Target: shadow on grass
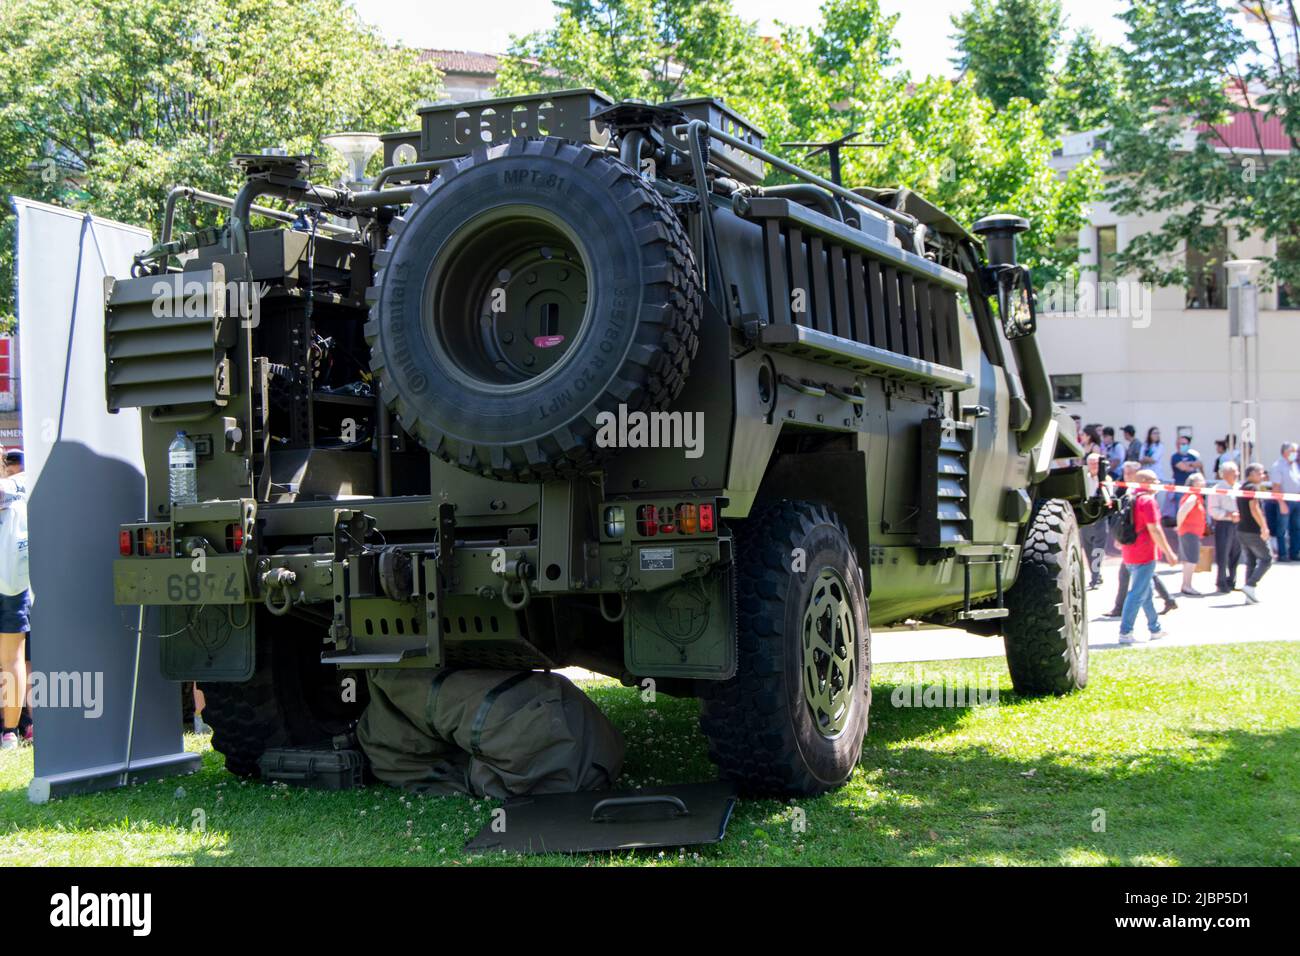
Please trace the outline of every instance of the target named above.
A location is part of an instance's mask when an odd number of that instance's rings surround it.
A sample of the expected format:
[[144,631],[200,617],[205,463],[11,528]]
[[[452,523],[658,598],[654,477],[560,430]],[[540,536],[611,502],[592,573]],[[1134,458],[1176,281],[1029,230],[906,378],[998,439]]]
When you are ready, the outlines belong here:
[[[818,798],[742,800],[723,844],[698,850],[703,863],[846,865],[919,865],[948,863],[1293,864],[1300,856],[1300,729],[1261,734],[1235,730],[1184,732],[1196,744],[1172,750],[1144,748],[1139,739],[1108,748],[1074,752],[1064,725],[1058,745],[1019,744],[1034,756],[1020,759],[988,744],[948,744],[972,708],[893,707],[894,684],[874,685],[872,719],[861,766],[847,786]],[[112,841],[126,820],[143,829],[187,830],[192,806],[210,807],[209,825],[222,836],[215,844],[175,849],[151,858],[198,865],[268,865],[421,864],[465,857],[459,847],[487,821],[494,803],[453,797],[404,803],[398,792],[381,786],[347,793],[290,792],[254,783],[242,785],[222,770],[220,757],[209,753],[196,776],[32,808],[18,791],[0,792],[0,832],[31,827],[81,831],[88,840]],[[698,702],[662,697],[650,704],[629,688],[597,687],[590,694],[624,734],[628,747],[623,784],[629,786],[712,780],[716,775],[697,725]],[[1053,703],[1024,701],[1002,689],[992,716],[1012,739],[1021,710]],[[573,858],[536,857],[523,862],[645,862],[648,853]],[[411,819],[418,821],[414,832],[424,848],[413,856]]]

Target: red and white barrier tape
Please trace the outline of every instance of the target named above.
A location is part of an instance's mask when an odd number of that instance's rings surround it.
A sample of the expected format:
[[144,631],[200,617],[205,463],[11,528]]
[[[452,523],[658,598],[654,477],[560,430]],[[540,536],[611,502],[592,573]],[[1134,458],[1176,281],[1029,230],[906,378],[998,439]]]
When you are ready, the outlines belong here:
[[[1300,502],[1300,493],[1287,493],[1275,491],[1245,491],[1238,489],[1219,488],[1206,485],[1201,488],[1200,494],[1239,498],[1281,501],[1293,501]],[[1180,493],[1187,493],[1192,490],[1188,486],[1160,483],[1129,482],[1109,480],[1105,484],[1111,487],[1125,488],[1130,487],[1153,491],[1163,491]]]

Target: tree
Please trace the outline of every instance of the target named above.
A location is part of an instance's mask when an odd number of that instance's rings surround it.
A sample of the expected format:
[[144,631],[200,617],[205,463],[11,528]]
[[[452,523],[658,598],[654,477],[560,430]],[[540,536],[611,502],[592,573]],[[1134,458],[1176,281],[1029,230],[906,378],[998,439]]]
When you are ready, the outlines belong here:
[[1063,18],[1060,0],[974,0],[970,9],[952,18],[958,50],[954,63],[960,70],[973,76],[976,90],[999,108],[1005,107],[1015,98],[1024,98],[1037,105],[1045,100],[1051,87],[1052,73],[1062,37]]
[[577,83],[599,89],[616,98],[644,99],[653,102],[715,92],[726,85],[729,77],[747,74],[758,43],[755,28],[735,15],[728,0],[555,0],[556,19],[549,29],[515,39],[498,75],[498,89],[504,94],[568,88]]
[[[1127,96],[1116,111],[1106,154],[1114,174],[1107,193],[1120,214],[1154,214],[1164,219],[1161,226],[1132,238],[1117,258],[1118,267],[1154,284],[1186,284],[1189,280],[1184,248],[1211,252],[1226,228],[1230,243],[1255,233],[1293,249],[1300,236],[1300,71],[1296,61],[1299,27],[1294,3],[1238,3],[1231,12],[1214,0],[1135,0],[1123,15],[1129,41],[1121,55]],[[1267,281],[1300,283],[1300,256],[1265,255]]]
[[[614,96],[638,96],[659,101],[668,93],[720,96],[766,132],[768,148],[828,176],[825,156],[809,161],[779,145],[785,141],[825,141],[855,130],[886,145],[876,149],[846,150],[841,161],[846,182],[905,185],[934,200],[966,224],[993,210],[1028,215],[1034,226],[1021,243],[1025,260],[1037,269],[1036,278],[1055,278],[1075,254],[1057,247],[1056,236],[1077,230],[1098,183],[1096,165],[1088,161],[1060,179],[1050,163],[1055,141],[1045,134],[1040,108],[1019,98],[1000,111],[978,93],[973,82],[931,78],[915,83],[895,66],[894,16],[883,15],[878,0],[827,0],[821,8],[822,22],[814,28],[785,27],[778,38],[759,38],[751,25],[737,25],[726,2],[710,0],[711,15],[689,29],[727,30],[727,37],[688,37],[675,14],[676,0],[613,0],[607,3],[560,3],[554,26],[517,43],[503,76],[502,91],[514,93],[594,84]],[[729,49],[725,71],[698,60],[694,50]],[[672,67],[678,49],[691,52],[678,74]],[[678,25],[666,34],[651,25],[670,21]],[[635,22],[627,19],[632,8],[641,11]],[[790,178],[772,173],[769,183]]]
[[1045,120],[1049,130],[1077,132],[1092,130],[1109,124],[1111,114],[1117,107],[1123,91],[1123,69],[1119,51],[1101,42],[1089,29],[1077,32],[1070,42],[1064,62],[1051,87],[1050,95],[1044,104]]
[[[280,144],[292,152],[313,152],[329,163],[322,175],[342,173],[343,162],[320,144],[322,134],[345,129],[409,129],[418,103],[436,97],[437,73],[431,64],[417,64],[415,51],[391,48],[341,0],[6,0],[0,11],[0,193],[16,193],[144,226],[156,225],[167,191],[179,182],[230,195],[241,178],[230,162],[235,154]],[[0,262],[0,315],[12,311],[12,273],[7,262]],[[0,238],[7,254],[12,248],[12,217],[6,217],[9,234]],[[189,224],[210,223],[216,214],[207,209]]]

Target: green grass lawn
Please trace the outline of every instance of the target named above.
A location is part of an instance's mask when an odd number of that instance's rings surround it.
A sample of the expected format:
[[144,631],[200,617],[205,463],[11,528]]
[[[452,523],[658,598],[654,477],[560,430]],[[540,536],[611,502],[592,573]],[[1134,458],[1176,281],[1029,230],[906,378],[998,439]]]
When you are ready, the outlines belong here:
[[[923,665],[922,680],[987,684],[991,673],[999,689],[998,703],[968,708],[898,708],[891,704],[894,688],[916,682],[916,664],[879,666],[875,673],[871,727],[861,766],[845,788],[817,799],[741,801],[723,843],[716,846],[598,856],[507,858],[510,863],[717,864],[986,864],[1295,865],[1300,853],[1300,643],[1095,652],[1089,689],[1066,699],[1017,700],[1001,660],[940,662]],[[503,862],[503,856],[469,857],[460,847],[489,817],[494,801],[414,796],[380,786],[354,792],[322,793],[242,782],[226,773],[204,738],[187,737],[187,747],[204,752],[203,770],[192,776],[32,806],[24,793],[32,772],[31,750],[0,754],[0,864],[274,865],[427,864],[478,865]],[[663,697],[648,705],[633,691],[608,684],[590,691],[628,739],[625,786],[713,779],[696,721],[697,703]]]

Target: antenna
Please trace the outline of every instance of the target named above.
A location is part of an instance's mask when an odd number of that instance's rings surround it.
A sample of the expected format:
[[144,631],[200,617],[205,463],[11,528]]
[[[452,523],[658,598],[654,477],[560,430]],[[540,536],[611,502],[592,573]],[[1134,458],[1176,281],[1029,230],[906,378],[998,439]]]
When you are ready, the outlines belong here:
[[860,142],[851,142],[852,137],[857,136],[860,131],[854,130],[837,139],[826,142],[793,142],[781,143],[782,148],[806,148],[810,150],[803,158],[811,159],[824,152],[828,155],[830,166],[830,179],[834,184],[842,186],[840,150],[844,148],[881,147],[887,143],[874,141]]

